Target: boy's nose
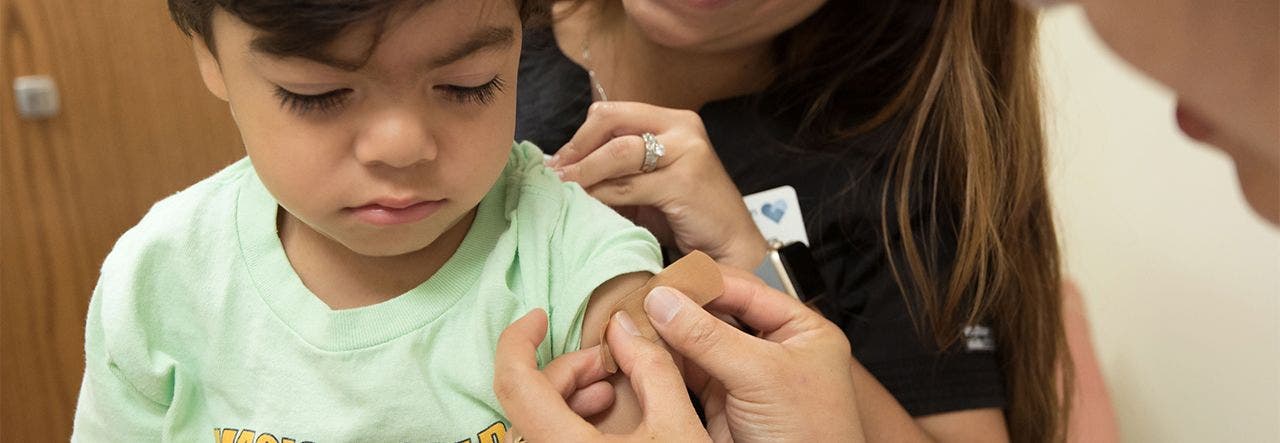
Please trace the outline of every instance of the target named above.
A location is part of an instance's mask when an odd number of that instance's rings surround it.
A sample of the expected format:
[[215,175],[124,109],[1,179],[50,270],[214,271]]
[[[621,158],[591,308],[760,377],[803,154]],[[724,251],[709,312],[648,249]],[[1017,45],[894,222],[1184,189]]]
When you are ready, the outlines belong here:
[[395,112],[382,115],[367,128],[356,142],[355,153],[358,160],[363,164],[382,164],[397,168],[409,167],[420,162],[435,160],[437,153],[437,147],[422,117],[414,113],[404,112]]

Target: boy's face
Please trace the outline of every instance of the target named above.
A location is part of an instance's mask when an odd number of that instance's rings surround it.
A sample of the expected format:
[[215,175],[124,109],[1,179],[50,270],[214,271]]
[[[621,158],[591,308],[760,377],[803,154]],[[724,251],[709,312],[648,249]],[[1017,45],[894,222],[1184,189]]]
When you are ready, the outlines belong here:
[[366,256],[394,256],[423,249],[467,216],[495,182],[506,163],[514,135],[516,78],[520,44],[520,21],[512,1],[435,0],[418,9],[391,13],[379,36],[376,23],[354,24],[324,49],[327,56],[359,66],[345,69],[298,57],[280,58],[251,47],[259,32],[223,10],[215,12],[213,27],[217,58],[195,37],[197,55],[206,84],[215,95],[228,101],[251,160],[263,182],[287,213],[284,223],[297,223]]

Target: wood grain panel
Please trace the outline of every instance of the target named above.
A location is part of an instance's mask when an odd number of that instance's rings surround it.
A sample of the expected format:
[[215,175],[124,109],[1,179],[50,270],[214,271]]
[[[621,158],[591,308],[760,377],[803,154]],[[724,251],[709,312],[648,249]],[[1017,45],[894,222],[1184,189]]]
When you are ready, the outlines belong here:
[[[0,178],[0,417],[0,433],[5,441],[65,441],[69,435],[83,364],[83,324],[85,312],[102,260],[119,234],[137,222],[151,204],[243,156],[238,137],[224,104],[208,94],[199,81],[189,44],[168,18],[164,0],[0,0]],[[57,81],[62,100],[62,113],[49,120],[31,121],[17,118],[11,85],[15,76],[49,74]]]

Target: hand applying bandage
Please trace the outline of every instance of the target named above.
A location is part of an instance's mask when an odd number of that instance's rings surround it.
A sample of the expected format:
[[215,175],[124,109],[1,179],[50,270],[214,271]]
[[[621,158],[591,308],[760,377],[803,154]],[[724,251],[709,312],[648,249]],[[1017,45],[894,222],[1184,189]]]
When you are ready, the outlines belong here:
[[[747,273],[719,266],[724,293],[704,305],[676,289],[661,286],[647,293],[639,319],[623,311],[614,314],[606,337],[619,366],[637,390],[645,421],[632,434],[605,436],[580,417],[607,408],[608,395],[600,395],[598,382],[607,376],[599,350],[586,349],[559,357],[540,372],[534,357],[536,346],[545,336],[545,316],[536,311],[512,324],[499,342],[494,388],[512,426],[526,441],[640,441],[764,441],[836,439],[854,442],[863,440],[853,381],[855,371],[869,378],[851,357],[848,342],[839,328],[797,300],[766,286]],[[640,324],[648,322],[678,357],[689,363],[683,381],[671,355],[642,335]],[[705,430],[689,404],[686,387],[697,393],[708,417]],[[750,335],[714,317],[711,312],[730,315],[759,333]]]
[[[639,334],[654,343],[661,337],[649,322],[644,307],[645,299],[651,291],[660,286],[680,290],[701,306],[720,296],[724,288],[718,265],[707,255],[699,251],[694,251],[666,268],[648,280],[645,284],[629,293],[610,309],[610,320],[616,316],[612,313],[626,312],[634,321]],[[605,335],[609,329],[607,324],[601,330],[601,358],[608,373],[616,373],[617,366],[611,354]]]

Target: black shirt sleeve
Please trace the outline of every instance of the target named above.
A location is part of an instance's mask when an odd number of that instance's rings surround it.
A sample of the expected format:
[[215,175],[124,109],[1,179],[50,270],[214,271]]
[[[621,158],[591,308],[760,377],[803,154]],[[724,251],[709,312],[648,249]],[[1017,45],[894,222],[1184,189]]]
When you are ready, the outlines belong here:
[[845,239],[844,246],[858,249],[829,248],[818,260],[829,285],[837,289],[815,304],[826,316],[841,327],[851,342],[855,356],[902,405],[913,417],[953,411],[1004,406],[1004,383],[996,354],[990,350],[969,350],[962,344],[943,351],[935,345],[929,330],[916,326],[908,310],[908,302],[888,267],[881,239],[864,237],[860,239]]

